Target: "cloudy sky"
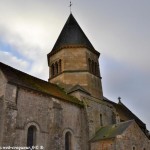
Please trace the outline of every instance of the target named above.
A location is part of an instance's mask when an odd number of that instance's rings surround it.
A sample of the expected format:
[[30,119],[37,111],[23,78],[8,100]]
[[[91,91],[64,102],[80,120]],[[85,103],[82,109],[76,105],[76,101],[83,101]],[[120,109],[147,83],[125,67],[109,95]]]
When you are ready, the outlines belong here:
[[[149,57],[150,53],[150,0],[95,0],[91,1],[83,0],[72,0],[73,5],[72,8],[72,13],[91,42],[97,51],[101,52],[100,61],[100,65],[104,96],[118,103],[118,97],[120,96],[123,103],[145,123],[150,131],[150,120],[149,116],[150,108],[150,61]],[[0,61],[18,69],[40,78],[47,80],[48,76],[47,55],[51,50],[58,36],[70,13],[69,7],[69,0],[0,0]]]

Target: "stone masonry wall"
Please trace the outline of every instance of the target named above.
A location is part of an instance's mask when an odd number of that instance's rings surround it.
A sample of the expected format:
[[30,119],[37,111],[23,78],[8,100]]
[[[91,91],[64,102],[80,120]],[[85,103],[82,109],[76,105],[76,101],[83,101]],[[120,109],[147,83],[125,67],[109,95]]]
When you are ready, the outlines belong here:
[[7,82],[2,72],[1,71],[0,69],[0,97],[5,95],[6,83]]
[[71,132],[72,134],[73,141],[72,142],[72,147],[73,145],[72,149],[75,150],[85,150],[87,149],[83,149],[82,146],[85,147],[87,146],[86,139],[83,138],[86,137],[84,132],[81,131],[86,129],[85,124],[83,124],[84,122],[85,117],[83,113],[84,113],[81,108],[78,107],[69,103],[64,102],[60,101],[61,105],[63,109],[62,112],[63,116],[62,123],[63,142],[63,149],[61,150],[64,150],[65,149],[64,144],[64,134],[67,130]]
[[73,70],[87,70],[88,68],[88,66],[86,58],[86,49],[84,48],[67,48],[62,50],[50,57],[50,66],[53,62],[54,63],[60,59],[62,60],[62,71]]
[[67,90],[74,86],[74,85],[78,84],[82,86],[88,91],[95,97],[102,99],[103,97],[102,87],[101,82],[101,78],[96,76],[89,72],[89,64],[88,60],[89,58],[98,64],[98,56],[87,49],[85,48],[66,48],[51,56],[50,59],[50,66],[57,61],[59,61],[59,59],[61,59],[62,65],[62,73],[58,74],[58,75],[51,78],[50,77],[50,82],[57,84],[58,84],[63,87]]
[[54,98],[47,95],[47,96],[35,91],[18,87],[17,86],[8,84],[7,89],[5,100],[6,100],[5,119],[5,127],[3,139],[2,146],[27,146],[27,135],[28,129],[32,124],[37,128],[36,135],[36,145],[40,146],[44,146],[45,150],[64,150],[65,142],[65,133],[69,131],[72,136],[72,150],[87,150],[87,140],[83,139],[83,138],[87,137],[83,131],[85,127],[84,120],[84,114],[83,109],[76,105],[69,102],[65,102],[65,101]]
[[105,140],[97,141],[93,143],[91,143],[91,150],[131,150],[129,149],[116,149],[115,146],[115,140],[113,139],[107,139],[109,140]]
[[102,116],[102,126],[104,126],[109,125],[115,123],[113,122],[114,120],[113,111],[114,111],[112,107],[111,109],[111,106],[105,104],[105,102],[98,100],[97,101],[91,98],[92,99],[86,98],[84,98],[84,100],[87,105],[86,111],[87,111],[89,127],[89,137],[92,138],[95,134],[96,132],[101,126],[100,113]]
[[139,127],[136,123],[137,122],[133,122],[125,132],[121,135],[117,136],[116,141],[116,149],[118,150],[122,149],[123,150],[132,149],[134,146],[136,150],[144,150],[145,147],[145,150],[149,150],[150,148],[150,141]]
[[4,123],[3,134],[2,138],[2,142],[1,146],[13,146],[15,141],[15,133],[16,123],[17,109],[16,105],[17,91],[18,90],[17,86],[13,85],[7,83],[5,93],[4,100],[4,104],[3,108],[4,110],[3,114],[4,113],[3,117]]
[[86,115],[87,119],[87,123],[89,135],[89,139],[90,139],[94,136],[96,132],[101,126],[100,113],[102,116],[102,126],[104,126],[116,123],[117,122],[116,117],[116,111],[113,106],[108,104],[103,100],[97,99],[93,97],[83,93],[84,92],[75,92],[71,94],[78,98],[82,101],[84,102],[85,106]]
[[136,123],[137,122],[133,122],[121,135],[117,135],[116,138],[109,139],[103,140],[98,141],[91,143],[91,150],[133,150],[133,146],[135,149],[136,150],[149,150],[150,148],[150,141],[145,135]]
[[16,128],[17,128],[16,132],[17,136],[16,135],[15,145],[24,146],[26,146],[27,142],[27,134],[28,128],[31,124],[32,125],[36,126],[38,134],[36,140],[36,144],[40,146],[45,146],[43,147],[47,148],[47,142],[49,130],[50,122],[51,124],[50,115],[50,108],[52,104],[51,99],[48,97],[46,97],[39,93],[35,92],[31,90],[20,89],[18,93],[17,106],[17,111],[18,109]]
[[2,140],[3,136],[2,138],[3,134],[4,122],[4,107],[5,107],[4,103],[4,99],[6,87],[6,80],[2,72],[0,70],[0,145],[2,145]]

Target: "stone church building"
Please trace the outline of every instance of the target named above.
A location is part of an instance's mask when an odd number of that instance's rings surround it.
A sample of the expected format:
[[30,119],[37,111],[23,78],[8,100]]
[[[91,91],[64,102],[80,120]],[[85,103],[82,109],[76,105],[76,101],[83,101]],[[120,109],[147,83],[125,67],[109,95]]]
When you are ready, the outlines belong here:
[[4,149],[6,147],[32,147],[33,149],[56,150],[150,150],[150,139],[148,130],[146,129],[146,125],[120,101],[116,103],[104,97],[102,87],[100,70],[99,69],[99,61],[98,61],[100,54],[93,46],[84,33],[72,14],[70,14],[51,52],[47,56],[48,60],[49,74],[48,82],[42,80],[20,71],[0,62],[0,147]]

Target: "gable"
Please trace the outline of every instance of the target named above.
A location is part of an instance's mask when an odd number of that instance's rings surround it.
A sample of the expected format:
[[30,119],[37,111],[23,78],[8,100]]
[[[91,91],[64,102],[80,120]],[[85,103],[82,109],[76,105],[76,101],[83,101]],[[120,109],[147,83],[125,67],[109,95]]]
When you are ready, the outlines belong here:
[[111,101],[104,97],[104,101],[106,101],[108,103],[112,104],[115,108],[119,116],[121,121],[124,121],[133,120],[131,119],[135,120],[142,130],[145,131],[146,130],[146,126],[144,122],[143,122],[132,112],[125,106],[122,102],[116,103],[112,101]]
[[150,147],[150,142],[146,135],[143,132],[136,122],[133,120],[129,120],[131,121],[122,122],[118,124],[113,125],[104,127],[99,130],[98,132],[99,134],[94,137],[96,138],[91,140],[91,150],[103,149],[116,150],[128,150],[133,148],[134,147],[139,150],[143,149],[147,149],[148,150]]
[[134,139],[138,139],[136,140],[134,141],[139,141],[143,139],[148,140],[149,140],[147,136],[146,134],[145,136],[145,134],[136,122],[133,120],[133,122],[129,127],[128,129],[127,127],[127,129],[123,134],[124,137]]
[[117,137],[115,141],[115,142],[117,145],[117,149],[133,149],[131,148],[135,147],[135,149],[142,150],[146,149],[148,150],[150,147],[150,142],[148,138],[141,129],[135,121],[133,121],[133,122],[125,131],[122,135],[118,136]]

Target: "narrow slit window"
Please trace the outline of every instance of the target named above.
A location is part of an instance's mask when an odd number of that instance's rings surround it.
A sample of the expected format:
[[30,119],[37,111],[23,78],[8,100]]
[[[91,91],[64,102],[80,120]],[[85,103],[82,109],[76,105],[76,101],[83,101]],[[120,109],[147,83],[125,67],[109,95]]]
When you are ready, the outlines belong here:
[[97,63],[95,61],[95,70],[94,74],[97,75],[98,74],[97,71]]
[[61,73],[62,69],[61,60],[59,60],[59,62],[58,69],[59,67],[58,72],[59,73]]
[[92,61],[92,71],[93,75],[95,71],[95,67],[93,59]]
[[52,64],[51,69],[51,75],[53,78],[54,74],[54,64]]
[[89,57],[88,61],[89,65],[89,71],[90,73],[92,69],[91,66],[91,61]]
[[103,126],[103,117],[101,113],[100,116],[100,126]]
[[132,150],[136,150],[135,146],[133,146]]
[[65,150],[71,150],[71,133],[69,132],[68,131],[65,135]]
[[27,139],[27,147],[30,147],[35,146],[36,140],[36,127],[35,126],[31,126],[28,128]]
[[56,61],[55,66],[55,75],[59,74],[58,73],[58,63]]

